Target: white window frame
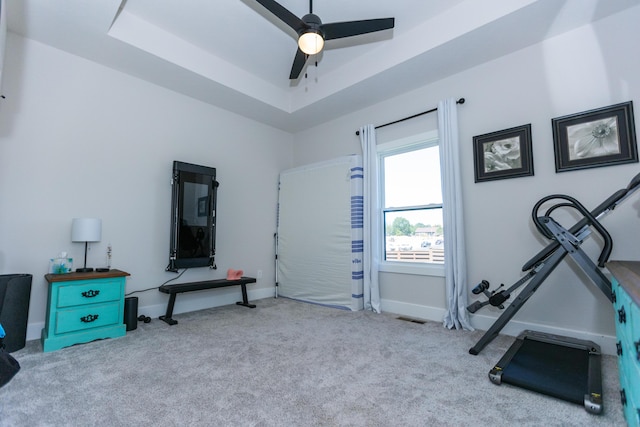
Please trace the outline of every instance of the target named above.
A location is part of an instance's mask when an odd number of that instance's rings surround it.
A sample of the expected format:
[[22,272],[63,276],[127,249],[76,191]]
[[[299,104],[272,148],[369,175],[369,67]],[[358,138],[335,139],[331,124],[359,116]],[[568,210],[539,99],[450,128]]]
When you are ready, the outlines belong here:
[[[384,228],[384,223],[383,219],[384,213],[384,173],[383,160],[385,156],[393,155],[415,150],[421,148],[431,147],[439,144],[438,131],[432,131],[423,133],[377,145],[378,165],[379,174],[377,188],[380,205],[377,214],[380,220],[378,223]],[[444,264],[428,263],[411,263],[395,261],[387,261],[385,258],[386,242],[384,238],[380,238],[381,243],[378,249],[379,261],[379,271],[393,273],[445,277],[445,269]],[[385,229],[380,229],[381,236],[385,236]]]

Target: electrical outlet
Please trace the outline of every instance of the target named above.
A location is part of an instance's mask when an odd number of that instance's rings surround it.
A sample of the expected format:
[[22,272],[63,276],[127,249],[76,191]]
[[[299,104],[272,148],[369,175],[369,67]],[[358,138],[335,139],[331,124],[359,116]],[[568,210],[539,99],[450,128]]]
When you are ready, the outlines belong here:
[[257,273],[257,279],[261,279],[263,275],[262,272],[262,270],[258,270]]

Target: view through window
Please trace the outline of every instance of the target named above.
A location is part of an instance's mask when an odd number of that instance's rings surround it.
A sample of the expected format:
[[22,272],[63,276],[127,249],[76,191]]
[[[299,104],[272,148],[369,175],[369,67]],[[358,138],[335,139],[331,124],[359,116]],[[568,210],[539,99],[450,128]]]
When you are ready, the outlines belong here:
[[381,194],[385,249],[384,253],[386,261],[414,263],[444,263],[441,175],[440,174],[439,148],[436,142],[424,143],[380,153],[381,163],[382,189]]

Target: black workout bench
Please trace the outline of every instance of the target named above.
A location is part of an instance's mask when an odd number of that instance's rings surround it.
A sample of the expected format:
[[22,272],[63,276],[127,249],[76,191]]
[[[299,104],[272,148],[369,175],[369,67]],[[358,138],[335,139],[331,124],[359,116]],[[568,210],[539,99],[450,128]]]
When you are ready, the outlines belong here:
[[176,295],[180,293],[232,286],[241,285],[243,301],[235,303],[249,308],[254,308],[257,306],[249,303],[247,294],[246,285],[250,283],[255,283],[257,279],[248,277],[243,277],[236,280],[221,279],[195,282],[172,284],[164,284],[159,287],[159,291],[170,295],[165,316],[158,317],[169,325],[174,325],[179,322],[172,318]]

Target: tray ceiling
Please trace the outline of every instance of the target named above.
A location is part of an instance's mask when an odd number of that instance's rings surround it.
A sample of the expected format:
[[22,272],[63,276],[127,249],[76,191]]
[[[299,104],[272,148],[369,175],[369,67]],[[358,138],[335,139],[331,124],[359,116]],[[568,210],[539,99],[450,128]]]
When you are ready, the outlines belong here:
[[[291,132],[300,131],[493,59],[639,4],[640,0],[395,0],[315,0],[313,12],[326,22],[395,17],[395,28],[377,33],[329,41],[321,54],[311,60],[299,79],[291,82],[288,78],[296,48],[296,34],[253,0],[23,0],[6,2],[9,31],[99,63],[191,97]],[[282,5],[299,17],[309,12],[307,0],[280,0]]]

